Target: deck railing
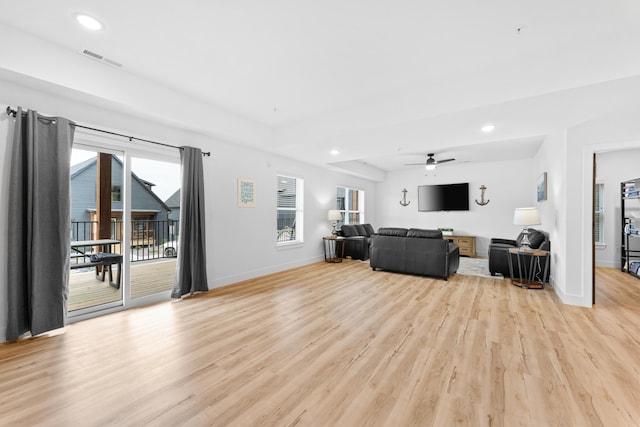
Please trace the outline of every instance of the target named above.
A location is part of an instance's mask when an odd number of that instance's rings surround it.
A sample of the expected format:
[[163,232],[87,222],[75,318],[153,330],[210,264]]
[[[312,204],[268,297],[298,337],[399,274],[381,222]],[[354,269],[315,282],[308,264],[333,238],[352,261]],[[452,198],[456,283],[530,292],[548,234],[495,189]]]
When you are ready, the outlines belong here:
[[296,240],[296,229],[295,212],[284,212],[280,211],[282,212],[278,212],[277,225],[276,237],[276,241],[280,243],[281,242],[292,241]]
[[[178,235],[174,233],[178,228],[179,221],[175,220],[131,220],[131,239],[129,243],[130,251],[130,258],[132,262],[164,258],[172,258],[177,256],[177,245]],[[88,240],[97,240],[98,221],[71,221],[71,241]],[[122,221],[111,221],[111,238],[123,242]],[[122,243],[112,248],[113,252],[123,254]]]

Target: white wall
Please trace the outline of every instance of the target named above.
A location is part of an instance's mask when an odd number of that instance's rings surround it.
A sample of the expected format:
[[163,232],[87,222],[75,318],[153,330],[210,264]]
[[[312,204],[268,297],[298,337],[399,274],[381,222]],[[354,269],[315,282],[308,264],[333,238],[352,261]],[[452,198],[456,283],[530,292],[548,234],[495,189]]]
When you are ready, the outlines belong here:
[[[493,237],[498,237],[515,239],[522,228],[512,224],[514,208],[535,205],[536,190],[532,159],[523,160],[482,163],[465,163],[443,166],[425,176],[425,169],[419,167],[388,173],[385,181],[377,184],[376,219],[375,227],[454,228],[454,233],[476,236],[477,255],[486,258],[489,240]],[[468,182],[470,194],[470,211],[434,212],[418,212],[417,187],[421,185],[457,183]],[[485,198],[491,202],[484,206],[476,205],[475,200],[480,200],[480,185],[486,185]],[[404,187],[408,190],[407,197],[411,204],[405,207],[399,205]]]
[[[212,274],[209,285],[218,286],[317,261],[323,259],[322,236],[330,235],[330,223],[327,219],[327,211],[335,206],[336,186],[342,185],[365,190],[365,214],[368,221],[375,221],[374,201],[375,197],[375,185],[371,182],[341,174],[243,147],[217,144],[213,149],[212,160],[205,159],[205,178],[210,187],[207,193],[207,225],[209,269]],[[275,244],[276,178],[277,174],[282,174],[303,178],[305,195],[304,216],[304,246],[290,248],[277,248]],[[257,180],[257,208],[237,208],[237,177],[251,178]]]
[[566,272],[564,280],[566,284],[566,295],[559,294],[563,302],[590,307],[592,300],[592,258],[591,254],[592,236],[592,198],[593,154],[599,152],[640,147],[640,102],[567,130],[568,157],[566,163],[567,184],[566,189],[566,218],[571,218],[567,222],[567,229],[563,236],[567,244],[564,255]]
[[631,179],[640,178],[640,149],[629,149],[625,150],[597,153],[597,164],[596,176],[597,182],[604,184],[604,193],[603,197],[604,213],[604,247],[599,247],[596,251],[596,266],[620,268],[621,205],[620,194],[620,182]]
[[563,254],[566,243],[563,233],[566,227],[566,216],[564,203],[566,188],[566,174],[564,166],[566,162],[567,154],[566,133],[558,132],[547,137],[534,159],[534,176],[537,177],[543,173],[547,172],[547,200],[538,202],[536,197],[535,207],[537,205],[542,224],[540,227],[548,233],[551,244],[551,267],[550,282],[556,291],[565,287],[562,279],[565,269],[564,265]]
[[[64,89],[39,82],[27,87],[0,77],[0,105],[22,106],[50,115],[64,116],[76,122],[175,145],[192,145],[211,152],[212,156],[203,158],[206,186],[207,268],[210,288],[217,287],[281,270],[323,260],[322,236],[330,233],[330,222],[326,220],[327,211],[335,206],[336,186],[347,186],[365,190],[365,213],[368,221],[376,223],[374,203],[376,196],[375,183],[366,180],[338,173],[191,132],[172,126],[119,113],[116,106],[105,108],[102,101],[71,93],[66,98]],[[282,173],[305,178],[304,243],[281,251],[275,245],[276,215],[276,175]],[[8,140],[9,120],[5,114],[0,114],[0,205],[6,206],[8,198],[9,145]],[[237,181],[238,177],[251,178],[257,181],[257,208],[237,208]],[[0,313],[0,341],[4,340],[6,327],[6,298],[1,298]],[[6,256],[0,257],[0,295],[6,295]],[[0,232],[6,236],[7,224],[6,209],[0,211]],[[6,239],[0,239],[0,254],[7,254]]]

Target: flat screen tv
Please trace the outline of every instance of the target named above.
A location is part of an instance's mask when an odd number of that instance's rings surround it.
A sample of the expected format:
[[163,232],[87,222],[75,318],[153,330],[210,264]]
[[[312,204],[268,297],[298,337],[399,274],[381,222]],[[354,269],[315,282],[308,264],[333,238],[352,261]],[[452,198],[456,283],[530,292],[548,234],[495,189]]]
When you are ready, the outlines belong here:
[[456,184],[430,185],[418,186],[418,211],[422,212],[439,211],[469,211],[469,194],[468,183],[458,183]]

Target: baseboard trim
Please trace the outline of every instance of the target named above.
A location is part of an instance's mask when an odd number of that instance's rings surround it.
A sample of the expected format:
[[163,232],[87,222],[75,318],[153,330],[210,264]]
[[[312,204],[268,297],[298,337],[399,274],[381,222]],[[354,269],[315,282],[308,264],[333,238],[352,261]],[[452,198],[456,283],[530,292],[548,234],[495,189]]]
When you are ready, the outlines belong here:
[[231,275],[214,279],[212,284],[210,283],[209,289],[212,289],[221,287],[262,276],[275,273],[302,266],[322,261],[324,259],[321,255],[298,260],[291,262],[245,272],[238,274]]
[[570,305],[581,307],[592,308],[591,301],[585,301],[585,297],[583,296],[565,294],[560,288],[552,284],[552,288],[561,301],[561,302],[565,304]]

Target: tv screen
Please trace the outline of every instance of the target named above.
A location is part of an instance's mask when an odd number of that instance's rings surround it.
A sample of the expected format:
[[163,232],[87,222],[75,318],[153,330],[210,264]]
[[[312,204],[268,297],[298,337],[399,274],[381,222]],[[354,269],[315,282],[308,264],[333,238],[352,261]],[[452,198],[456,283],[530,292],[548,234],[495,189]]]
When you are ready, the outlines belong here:
[[468,183],[460,183],[456,184],[432,185],[418,186],[418,211],[422,212],[437,211],[465,211],[469,210],[469,196]]

